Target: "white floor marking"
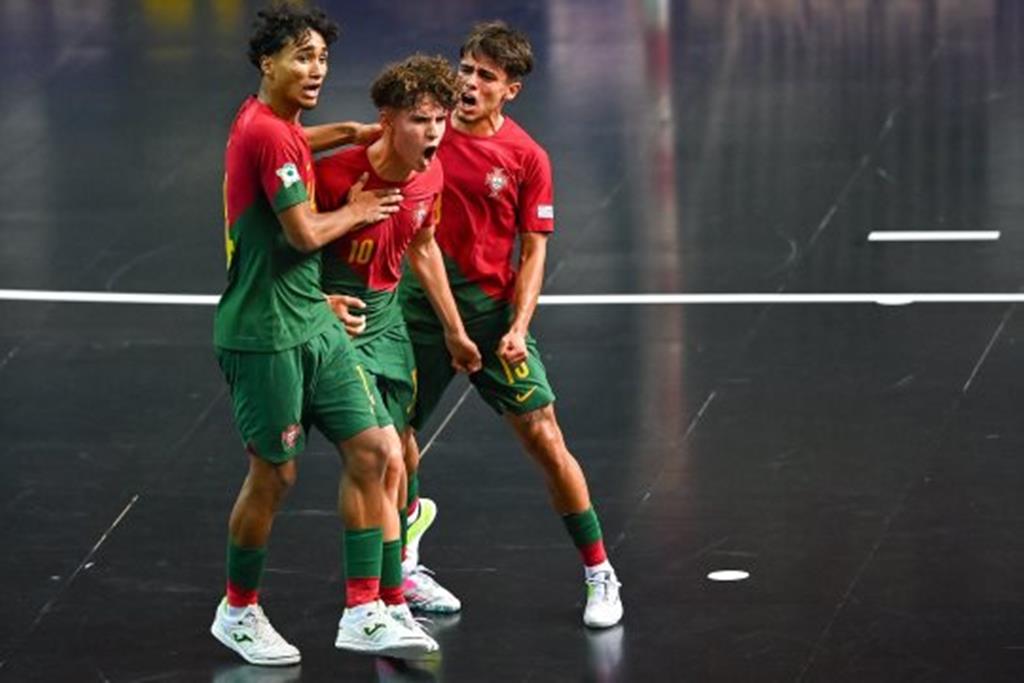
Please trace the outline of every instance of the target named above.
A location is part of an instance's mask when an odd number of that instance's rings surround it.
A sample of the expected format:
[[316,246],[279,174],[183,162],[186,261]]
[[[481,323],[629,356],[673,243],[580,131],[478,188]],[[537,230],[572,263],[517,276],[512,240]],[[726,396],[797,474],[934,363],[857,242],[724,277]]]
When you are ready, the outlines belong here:
[[740,581],[745,580],[751,575],[747,572],[742,570],[718,570],[710,572],[707,576],[708,579],[713,581],[722,582]]
[[886,241],[892,242],[935,241],[993,241],[999,239],[1001,233],[997,231],[939,231],[929,230],[927,231],[873,231],[869,233],[868,240],[873,242]]
[[[563,295],[542,295],[539,303],[543,305],[673,305],[766,304],[863,304],[904,305],[912,303],[1013,303],[1024,302],[1024,293],[805,293],[793,292],[789,293],[599,294]],[[213,306],[220,300],[218,295],[72,291],[0,289],[0,300],[32,302]]]

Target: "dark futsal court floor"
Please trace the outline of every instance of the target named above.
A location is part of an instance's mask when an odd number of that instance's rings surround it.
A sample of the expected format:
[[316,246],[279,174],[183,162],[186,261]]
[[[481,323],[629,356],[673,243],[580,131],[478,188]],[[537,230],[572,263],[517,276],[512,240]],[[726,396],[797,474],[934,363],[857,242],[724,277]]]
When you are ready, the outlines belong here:
[[[542,305],[533,327],[559,395],[558,410],[571,447],[584,464],[625,593],[624,625],[595,634],[579,623],[583,594],[579,565],[532,469],[501,422],[459,383],[432,428],[422,485],[442,510],[424,545],[424,560],[465,602],[461,618],[434,623],[444,657],[431,668],[410,669],[333,650],[341,591],[334,498],[339,463],[322,438],[300,460],[300,481],[275,527],[263,601],[276,626],[304,651],[302,667],[275,671],[244,666],[206,632],[222,589],[226,517],[246,467],[212,349],[210,305],[70,303],[52,292],[219,293],[223,282],[221,199],[222,150],[230,117],[258,79],[243,55],[254,4],[232,0],[0,1],[0,433],[0,680],[129,682],[452,681],[1024,681],[1024,437],[1020,424],[1023,315],[1014,298],[1024,283],[1024,4],[1015,0],[532,0],[334,3],[343,31],[320,107],[306,122],[373,117],[366,86],[384,63],[418,50],[451,54],[473,20],[503,16],[533,36],[540,66],[510,111],[550,151],[556,174],[558,226],[548,270],[547,294],[732,294],[680,303]],[[1000,231],[998,240],[920,243],[867,241],[876,230]],[[883,307],[872,294],[986,294]],[[855,302],[796,303],[798,294],[862,294]],[[750,573],[742,582],[711,582],[709,573],[726,568]]]

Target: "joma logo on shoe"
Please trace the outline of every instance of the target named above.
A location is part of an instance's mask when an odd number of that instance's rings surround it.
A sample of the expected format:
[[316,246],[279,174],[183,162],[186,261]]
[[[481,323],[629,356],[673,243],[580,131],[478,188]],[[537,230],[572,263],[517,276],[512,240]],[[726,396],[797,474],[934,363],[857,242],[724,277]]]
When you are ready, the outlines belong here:
[[235,631],[232,635],[233,640],[237,643],[249,642],[253,642],[253,639],[247,634],[241,634]]
[[363,630],[364,634],[368,637],[372,637],[380,630],[386,628],[386,625],[382,623],[375,623],[372,628],[370,627],[364,627]]

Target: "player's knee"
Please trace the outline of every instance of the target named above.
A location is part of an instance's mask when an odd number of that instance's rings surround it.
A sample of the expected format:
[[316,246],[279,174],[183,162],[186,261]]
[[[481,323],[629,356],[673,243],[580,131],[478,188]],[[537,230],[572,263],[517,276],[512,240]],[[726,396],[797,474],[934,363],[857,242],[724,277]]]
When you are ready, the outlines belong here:
[[528,451],[536,458],[547,460],[558,457],[560,452],[564,450],[564,441],[553,410],[550,405],[516,417],[515,422],[518,433]]
[[354,449],[347,459],[346,466],[354,479],[367,481],[371,479],[382,481],[391,469],[399,474],[404,466],[402,459],[401,446],[396,434],[391,430],[387,430],[367,440]]
[[283,493],[291,489],[295,484],[297,480],[297,470],[294,461],[289,461],[275,468],[276,477],[278,486]]
[[295,461],[291,460],[281,463],[272,463],[261,458],[254,450],[250,448],[250,476],[258,489],[268,490],[273,495],[278,497],[282,496],[293,487],[297,479],[297,467]]
[[420,458],[420,454],[416,440],[415,432],[412,428],[408,428],[402,435],[402,455],[407,472],[415,472],[418,468]]

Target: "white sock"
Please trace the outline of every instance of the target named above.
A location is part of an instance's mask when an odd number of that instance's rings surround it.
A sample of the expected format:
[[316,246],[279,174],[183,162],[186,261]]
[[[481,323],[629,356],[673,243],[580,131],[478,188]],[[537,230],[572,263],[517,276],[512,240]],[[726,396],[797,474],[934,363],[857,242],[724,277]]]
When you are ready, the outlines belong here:
[[599,564],[591,566],[585,566],[585,578],[588,579],[592,578],[596,573],[605,572],[614,573],[613,567],[607,559]]
[[362,619],[368,614],[376,611],[380,608],[381,604],[379,600],[376,600],[346,608],[346,611],[352,613],[353,617],[357,619]]
[[227,605],[227,615],[229,619],[237,620],[241,619],[246,610],[249,606],[237,606]]

